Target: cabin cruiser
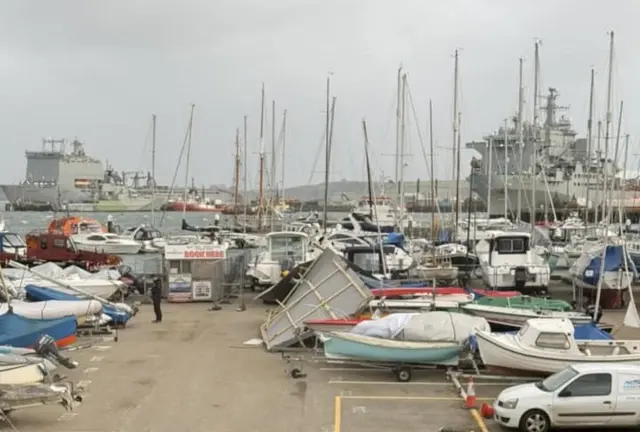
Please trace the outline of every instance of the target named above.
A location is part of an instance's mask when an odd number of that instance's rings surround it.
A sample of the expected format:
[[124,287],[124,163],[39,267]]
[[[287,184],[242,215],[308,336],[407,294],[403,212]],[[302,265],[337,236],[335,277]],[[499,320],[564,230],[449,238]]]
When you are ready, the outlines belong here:
[[78,250],[93,251],[109,254],[137,254],[141,249],[141,244],[135,240],[110,233],[90,233],[88,234],[76,234],[71,237]]
[[121,234],[121,238],[135,241],[139,244],[142,252],[157,252],[163,249],[166,245],[166,241],[162,233],[157,229],[149,225],[144,224],[132,227]]
[[253,283],[254,287],[264,287],[273,285],[277,283],[281,280],[283,272],[290,270],[302,263],[315,259],[322,249],[311,246],[308,235],[302,232],[283,231],[270,233],[265,236],[267,245],[266,249],[259,253],[253,262],[249,263],[248,268],[247,275]]
[[465,239],[469,237],[473,244],[491,237],[494,231],[509,231],[514,229],[514,224],[506,218],[472,218],[468,220],[460,220],[458,228],[458,239]]
[[506,232],[494,231],[488,240],[484,240],[478,243],[476,250],[482,272],[482,278],[485,285],[493,289],[504,290],[514,289],[522,293],[528,292],[546,292],[550,278],[549,266],[544,259],[531,250],[531,237],[530,233],[514,232]]

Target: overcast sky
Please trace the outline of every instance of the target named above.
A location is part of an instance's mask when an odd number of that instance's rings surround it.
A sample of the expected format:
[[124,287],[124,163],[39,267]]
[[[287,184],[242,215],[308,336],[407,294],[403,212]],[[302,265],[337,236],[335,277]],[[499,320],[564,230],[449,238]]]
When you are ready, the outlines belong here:
[[[636,0],[609,2],[590,0],[458,0],[439,1],[381,0],[163,0],[57,1],[0,0],[0,134],[3,160],[0,182],[16,182],[25,176],[24,150],[40,148],[42,137],[77,138],[86,143],[86,151],[120,169],[150,169],[150,114],[157,113],[157,178],[162,183],[171,183],[188,121],[190,105],[195,104],[191,166],[190,172],[198,184],[232,184],[235,130],[249,116],[249,188],[257,184],[260,85],[266,83],[267,121],[271,122],[271,100],[276,99],[276,127],[279,133],[284,108],[288,109],[285,184],[308,184],[323,135],[326,73],[332,72],[332,94],[337,97],[334,136],[332,179],[364,179],[362,118],[367,118],[372,157],[377,175],[394,176],[394,153],[396,73],[399,64],[405,67],[418,118],[409,117],[410,154],[405,178],[429,178],[416,125],[427,139],[428,99],[433,99],[438,178],[452,178],[451,129],[453,90],[453,51],[460,48],[460,105],[463,142],[481,138],[516,112],[518,92],[518,57],[525,57],[526,114],[531,117],[533,54],[534,38],[541,38],[541,78],[543,87],[557,87],[580,136],[586,134],[590,66],[597,69],[596,111],[600,118],[604,116],[609,30],[615,30],[614,105],[625,99],[625,131],[635,136],[634,154],[640,126],[637,101],[640,60],[638,53],[640,3]],[[324,160],[318,161],[312,183],[321,182]],[[463,152],[463,169],[468,172],[468,163],[474,151]],[[271,129],[268,124],[265,148],[270,150]],[[184,166],[177,178],[184,183]]]

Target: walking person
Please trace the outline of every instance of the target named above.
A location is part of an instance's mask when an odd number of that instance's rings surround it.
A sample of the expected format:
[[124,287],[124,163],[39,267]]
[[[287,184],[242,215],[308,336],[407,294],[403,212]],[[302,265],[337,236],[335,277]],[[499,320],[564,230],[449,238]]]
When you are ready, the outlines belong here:
[[151,292],[151,296],[155,315],[155,319],[152,323],[158,323],[162,322],[162,313],[161,309],[162,293],[162,278],[158,277],[154,280]]

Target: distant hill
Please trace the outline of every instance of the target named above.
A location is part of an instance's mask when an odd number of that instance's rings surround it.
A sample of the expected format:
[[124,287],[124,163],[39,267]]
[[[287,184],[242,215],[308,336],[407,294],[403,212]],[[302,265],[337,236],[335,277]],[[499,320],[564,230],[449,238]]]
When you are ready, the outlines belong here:
[[[367,182],[363,181],[351,181],[346,180],[342,181],[329,183],[329,200],[333,202],[343,200],[353,200],[357,201],[360,197],[368,195],[368,189]],[[285,194],[287,198],[295,198],[301,201],[324,200],[324,184],[320,183],[313,185],[296,186],[285,189]],[[455,186],[455,182],[450,180],[436,180],[436,195],[441,199],[454,197],[456,193]],[[384,195],[395,196],[397,191],[397,186],[390,182],[384,185],[384,192],[380,184],[374,184],[374,195]],[[410,194],[414,194],[418,192],[418,183],[414,181],[405,183],[405,193]],[[429,195],[431,187],[429,181],[421,181],[419,185],[419,192]],[[460,192],[465,198],[469,193],[468,184],[465,180],[461,179],[460,184]],[[258,191],[251,191],[247,193],[250,199],[256,199]]]

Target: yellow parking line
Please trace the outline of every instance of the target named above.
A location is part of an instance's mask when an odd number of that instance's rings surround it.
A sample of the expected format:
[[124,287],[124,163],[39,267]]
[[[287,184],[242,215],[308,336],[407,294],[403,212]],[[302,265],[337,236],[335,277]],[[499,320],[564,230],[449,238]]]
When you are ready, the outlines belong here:
[[[340,399],[347,400],[396,400],[419,401],[460,401],[460,397],[440,397],[418,396],[351,396],[339,396]],[[477,398],[477,400],[482,401],[492,401],[496,398]]]
[[478,412],[476,409],[471,409],[470,412],[476,423],[481,432],[489,432],[483,418],[482,417]]
[[341,396],[336,395],[334,401],[334,432],[341,432]]

